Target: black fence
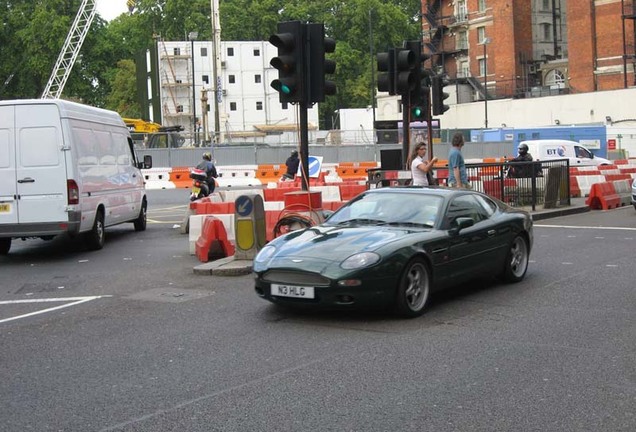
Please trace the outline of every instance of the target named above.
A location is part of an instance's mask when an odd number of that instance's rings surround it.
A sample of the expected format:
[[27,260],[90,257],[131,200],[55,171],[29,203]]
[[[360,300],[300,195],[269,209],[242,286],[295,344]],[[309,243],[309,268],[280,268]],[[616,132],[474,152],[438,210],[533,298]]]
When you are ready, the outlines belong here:
[[[571,205],[570,194],[569,161],[565,159],[537,162],[513,162],[466,164],[468,178],[471,188],[501,200],[514,207],[528,207],[535,211],[538,205],[546,209]],[[448,177],[448,168],[436,168],[436,176],[440,185],[446,185]]]

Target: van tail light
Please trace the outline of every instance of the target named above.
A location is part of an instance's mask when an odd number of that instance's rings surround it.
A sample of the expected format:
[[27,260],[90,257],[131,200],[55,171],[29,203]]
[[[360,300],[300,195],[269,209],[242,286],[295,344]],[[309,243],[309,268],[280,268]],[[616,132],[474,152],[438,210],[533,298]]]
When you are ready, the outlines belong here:
[[72,179],[68,179],[67,182],[68,204],[70,205],[74,205],[79,204],[79,189],[77,183]]

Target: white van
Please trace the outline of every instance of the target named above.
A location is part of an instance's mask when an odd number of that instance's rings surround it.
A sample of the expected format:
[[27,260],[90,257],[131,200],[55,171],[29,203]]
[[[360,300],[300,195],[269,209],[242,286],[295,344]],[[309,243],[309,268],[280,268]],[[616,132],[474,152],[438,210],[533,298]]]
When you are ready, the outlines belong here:
[[149,155],[143,163],[137,161],[128,129],[118,113],[62,100],[61,99],[0,101],[0,254],[8,254],[12,238],[40,237],[46,240],[63,233],[74,236],[82,233],[89,249],[102,249],[104,242],[104,227],[131,221],[136,231],[145,230],[147,201],[141,168],[149,168],[153,164]]
[[524,144],[528,145],[528,151],[533,157],[537,161],[555,159],[569,159],[569,163],[571,167],[582,166],[594,166],[610,164],[613,163],[606,159],[596,156],[589,150],[577,142],[567,140],[548,139],[544,140],[529,140],[520,142],[519,145]]

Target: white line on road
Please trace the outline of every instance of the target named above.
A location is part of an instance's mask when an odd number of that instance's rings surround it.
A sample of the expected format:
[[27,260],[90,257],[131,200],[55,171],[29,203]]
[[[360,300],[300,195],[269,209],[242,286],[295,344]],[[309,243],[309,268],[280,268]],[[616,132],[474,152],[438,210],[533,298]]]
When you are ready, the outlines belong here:
[[534,227],[549,228],[553,228],[576,229],[587,229],[610,230],[619,230],[632,231],[636,231],[636,228],[628,227],[608,227],[586,226],[570,226],[564,225],[534,224]]
[[62,305],[49,308],[5,319],[0,319],[0,323],[6,322],[40,314],[49,312],[76,305],[93,300],[113,296],[107,295],[102,296],[73,297],[63,298],[54,298],[32,299],[11,300],[5,301],[0,301],[0,305],[35,303],[62,302],[70,301],[72,303],[67,303]]

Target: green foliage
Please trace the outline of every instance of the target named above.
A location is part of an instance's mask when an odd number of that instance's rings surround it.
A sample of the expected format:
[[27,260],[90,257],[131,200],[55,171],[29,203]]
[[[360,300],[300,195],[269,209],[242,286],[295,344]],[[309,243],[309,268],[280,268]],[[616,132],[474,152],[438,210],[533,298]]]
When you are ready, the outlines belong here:
[[[223,41],[267,40],[281,21],[298,20],[325,24],[327,35],[337,41],[336,52],[330,56],[338,62],[335,79],[339,93],[320,104],[321,118],[329,119],[335,109],[370,106],[373,99],[372,71],[375,67],[375,54],[390,47],[401,46],[403,40],[417,40],[421,30],[419,18],[422,3],[418,0],[397,0],[390,2],[369,0],[221,0],[219,8]],[[91,27],[63,93],[64,97],[125,112],[127,116],[138,117],[133,58],[135,54],[153,48],[156,39],[173,40],[187,40],[189,32],[198,31],[198,40],[211,40],[211,0],[137,0],[133,14],[125,13],[108,23],[97,17]],[[82,0],[14,0],[0,3],[0,15],[3,21],[0,33],[0,99],[40,97]]]

